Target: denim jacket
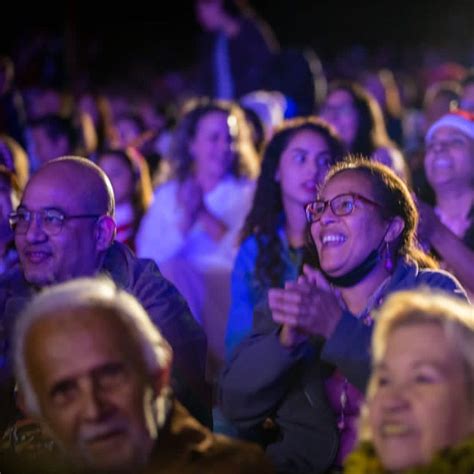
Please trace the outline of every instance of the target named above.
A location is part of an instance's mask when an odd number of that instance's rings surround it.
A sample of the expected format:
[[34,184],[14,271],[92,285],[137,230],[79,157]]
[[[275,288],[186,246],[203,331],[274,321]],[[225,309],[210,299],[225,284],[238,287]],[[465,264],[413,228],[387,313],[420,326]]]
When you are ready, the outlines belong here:
[[[235,348],[252,330],[254,309],[262,299],[267,297],[267,292],[269,288],[269,284],[257,278],[256,269],[256,263],[258,255],[258,244],[256,236],[250,236],[240,246],[233,268],[231,280],[231,306],[229,312],[225,340],[226,358],[229,359]],[[278,234],[281,244],[281,259],[284,265],[284,269],[279,283],[282,287],[285,282],[295,280],[299,275],[302,264],[302,252],[290,249],[283,227],[279,227]]]

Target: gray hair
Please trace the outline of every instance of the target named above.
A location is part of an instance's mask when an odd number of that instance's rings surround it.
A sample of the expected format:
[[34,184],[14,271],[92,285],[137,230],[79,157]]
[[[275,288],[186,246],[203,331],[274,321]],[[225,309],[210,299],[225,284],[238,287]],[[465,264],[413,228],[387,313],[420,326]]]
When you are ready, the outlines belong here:
[[[465,301],[448,293],[426,289],[415,291],[400,291],[390,296],[383,305],[376,316],[376,323],[372,339],[372,365],[376,366],[383,358],[385,354],[389,337],[396,329],[404,326],[429,323],[438,325],[442,330],[446,338],[459,353],[464,365],[468,398],[474,411],[474,307]],[[368,422],[367,404],[361,415],[360,423],[359,438],[363,440],[370,440],[372,436]],[[371,399],[377,390],[373,373],[367,391],[367,400]]]
[[[166,369],[170,367],[172,358],[172,349],[152,322],[142,305],[131,295],[118,287],[110,280],[104,277],[99,278],[81,278],[49,287],[34,297],[20,315],[15,326],[14,334],[13,357],[15,374],[19,388],[24,397],[25,407],[30,414],[40,415],[39,402],[33,388],[26,365],[25,356],[25,341],[32,326],[38,321],[50,318],[64,318],[74,310],[112,311],[128,331],[130,336],[141,350],[144,363],[151,374],[161,369]],[[80,312],[71,317],[82,317]]]

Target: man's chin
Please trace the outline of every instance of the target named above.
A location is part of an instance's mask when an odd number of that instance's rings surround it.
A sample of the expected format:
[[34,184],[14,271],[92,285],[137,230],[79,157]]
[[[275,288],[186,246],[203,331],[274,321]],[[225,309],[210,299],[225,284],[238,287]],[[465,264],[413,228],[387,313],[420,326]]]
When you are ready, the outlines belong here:
[[134,447],[129,441],[126,436],[117,435],[108,440],[97,442],[92,445],[83,446],[81,458],[86,468],[98,473],[129,473],[139,471],[146,461],[145,457],[145,453],[141,453],[137,446]]
[[111,453],[111,456],[102,456],[99,458],[88,459],[86,463],[83,466],[86,472],[101,474],[126,474],[138,472],[145,466],[133,459],[128,458],[124,456],[119,457],[117,452],[114,453]]
[[54,275],[47,272],[43,272],[36,270],[30,271],[32,270],[25,269],[24,272],[25,278],[28,283],[34,286],[39,288],[55,284],[60,282],[58,278]]

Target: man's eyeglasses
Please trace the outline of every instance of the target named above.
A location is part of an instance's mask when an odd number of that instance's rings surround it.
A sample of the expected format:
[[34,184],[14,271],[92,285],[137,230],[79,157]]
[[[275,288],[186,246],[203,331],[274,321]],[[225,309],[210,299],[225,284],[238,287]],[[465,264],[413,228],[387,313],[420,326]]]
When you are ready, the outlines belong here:
[[65,221],[72,219],[92,218],[97,219],[102,216],[99,214],[89,214],[67,215],[56,209],[45,209],[38,211],[31,211],[24,209],[19,209],[15,212],[11,212],[9,215],[9,220],[10,226],[16,234],[26,234],[32,220],[37,216],[39,219],[43,231],[50,235],[56,235],[60,233],[63,227]]
[[381,205],[363,196],[356,193],[347,193],[336,196],[330,200],[316,200],[310,203],[305,206],[306,219],[311,224],[319,221],[320,220],[328,205],[329,205],[334,215],[339,216],[343,216],[351,214],[355,206],[355,201],[359,200],[375,206],[381,207]]

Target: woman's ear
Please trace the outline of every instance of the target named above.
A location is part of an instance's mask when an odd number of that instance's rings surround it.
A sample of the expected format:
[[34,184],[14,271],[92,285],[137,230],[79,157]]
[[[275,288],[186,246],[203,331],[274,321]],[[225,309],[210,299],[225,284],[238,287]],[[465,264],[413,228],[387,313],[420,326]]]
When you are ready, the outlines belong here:
[[98,251],[103,251],[110,247],[113,242],[115,238],[116,230],[116,225],[115,220],[110,216],[104,215],[98,218],[96,225],[96,243]]
[[395,216],[391,221],[386,233],[384,241],[389,242],[389,243],[395,240],[399,237],[403,230],[405,226],[405,222],[404,221],[400,216]]

